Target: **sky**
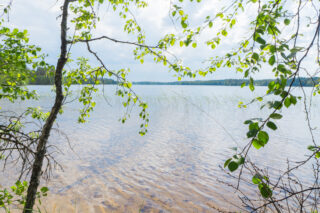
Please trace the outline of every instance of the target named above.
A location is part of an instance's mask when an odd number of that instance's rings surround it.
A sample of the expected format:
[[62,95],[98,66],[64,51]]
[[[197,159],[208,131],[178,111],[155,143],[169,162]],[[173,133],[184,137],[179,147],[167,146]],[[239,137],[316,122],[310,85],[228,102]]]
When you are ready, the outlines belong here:
[[[62,0],[14,0],[10,14],[10,26],[28,30],[31,44],[36,44],[42,48],[44,53],[48,54],[47,62],[55,65],[59,54],[60,42],[60,33],[59,29],[60,21],[59,17]],[[129,80],[134,81],[173,81],[177,80],[173,73],[168,72],[168,68],[160,64],[155,64],[151,57],[146,58],[144,64],[135,61],[132,53],[133,47],[126,45],[118,44],[108,41],[103,41],[93,44],[94,50],[99,53],[105,62],[109,69],[114,70],[122,68],[130,68]],[[248,35],[250,27],[250,19],[254,14],[255,9],[252,5],[245,13],[241,13],[238,17],[238,23],[234,29],[228,33],[232,36],[227,37],[218,48],[213,51],[205,45],[205,41],[215,36],[216,31],[212,30],[203,32],[199,39],[197,48],[190,47],[186,48],[174,47],[169,50],[184,62],[183,63],[195,69],[206,66],[202,63],[209,57],[223,55],[226,51],[236,47],[238,43]],[[131,9],[138,23],[146,33],[146,39],[148,44],[153,45],[167,33],[178,33],[182,31],[178,21],[175,25],[169,17],[170,5],[170,0],[147,0],[149,7],[142,9]],[[101,18],[94,33],[94,37],[104,35],[126,41],[134,41],[132,37],[123,32],[123,22],[113,10],[104,4],[99,10],[99,14]],[[190,3],[185,5],[186,12],[190,13],[190,23],[192,27],[202,23],[207,15],[214,16],[222,7],[227,5],[230,1],[214,0],[202,0],[201,4],[195,3]],[[196,78],[199,80],[204,80],[234,78],[242,78],[243,74],[237,73],[233,70],[222,69],[204,78]],[[94,65],[98,63],[87,53],[86,47],[82,44],[73,47],[71,57],[74,58],[81,56],[89,57]],[[271,78],[271,72],[266,69],[256,76],[258,78]],[[213,29],[219,29],[219,23],[215,23]],[[72,63],[68,68],[72,68]],[[183,80],[191,80],[187,78]]]

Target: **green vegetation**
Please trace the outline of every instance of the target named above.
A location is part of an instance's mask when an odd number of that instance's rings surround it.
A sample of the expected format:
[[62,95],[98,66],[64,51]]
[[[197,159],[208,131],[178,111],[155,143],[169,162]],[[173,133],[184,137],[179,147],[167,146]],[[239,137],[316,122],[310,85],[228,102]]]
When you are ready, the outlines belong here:
[[[243,82],[247,87],[250,83],[250,81],[246,79],[225,79],[221,80],[208,80],[186,81],[164,82],[151,82],[147,81],[141,82],[133,82],[133,84],[140,85],[206,85],[227,86],[243,86]],[[287,86],[291,84],[292,83],[292,86],[300,86],[313,87],[318,84],[318,83],[320,79],[319,77],[311,78],[305,78],[301,77],[299,81],[295,79],[295,82],[291,83],[293,79],[288,80],[287,85]],[[254,85],[257,86],[267,86],[271,83],[269,82],[276,81],[273,79],[261,79],[263,80],[258,80],[254,81]]]
[[[29,80],[26,82],[26,85],[54,85],[54,71],[48,71],[42,68],[38,68],[34,73],[31,79],[27,79]],[[100,80],[100,84],[117,84],[117,82],[115,80],[103,78],[101,79]],[[94,84],[95,82],[95,80],[91,78],[87,78],[89,79],[84,79],[79,83],[82,84]],[[64,82],[67,80],[63,79]]]
[[[250,83],[250,81],[246,79],[224,79],[220,80],[207,80],[185,81],[165,82],[161,82],[153,81],[155,82],[148,81],[132,82],[133,85],[205,85],[228,86],[243,86],[243,82],[247,87]],[[54,71],[47,71],[42,68],[38,68],[34,73],[34,78],[28,81],[27,84],[32,85],[54,85]],[[320,79],[319,77],[308,78],[304,77],[300,77],[299,80],[295,80],[292,84],[293,79],[289,79],[287,82],[287,86],[291,85],[296,87],[299,86],[313,87],[319,83]],[[254,86],[268,86],[272,81],[276,81],[276,79],[263,79],[254,81]],[[103,78],[99,80],[101,84],[119,84],[115,80]],[[86,81],[82,81],[81,84],[93,84],[95,79],[86,79]]]
[[[319,0],[298,1],[268,0],[232,0],[230,4],[218,11],[210,11],[202,17],[202,23],[195,25],[192,21],[192,14],[197,11],[188,12],[185,8],[193,8],[194,4],[202,4],[201,0],[170,0],[170,17],[178,30],[173,33],[168,33],[152,45],[148,44],[149,38],[132,14],[131,9],[148,10],[148,2],[141,0],[63,0],[61,5],[60,26],[60,53],[55,66],[46,63],[46,59],[38,46],[29,44],[28,34],[26,30],[12,29],[5,19],[0,19],[0,98],[12,101],[38,98],[35,91],[30,91],[25,85],[32,82],[45,84],[54,82],[55,100],[50,110],[42,111],[36,107],[29,107],[25,113],[19,116],[13,115],[4,117],[0,126],[1,159],[7,159],[18,156],[15,166],[20,162],[21,177],[26,178],[27,170],[31,174],[29,184],[21,184],[26,191],[23,213],[29,213],[33,211],[41,176],[51,168],[50,163],[55,162],[53,157],[47,151],[49,137],[56,119],[63,111],[63,106],[73,84],[84,84],[78,101],[82,104],[78,121],[83,124],[96,106],[92,95],[99,90],[96,85],[106,83],[103,79],[111,78],[118,85],[116,95],[122,98],[126,112],[120,120],[125,123],[133,106],[140,107],[140,135],[146,135],[149,120],[147,110],[148,106],[134,91],[127,77],[130,69],[111,70],[92,44],[100,40],[134,46],[133,57],[142,64],[148,58],[167,67],[179,81],[186,77],[208,76],[218,70],[229,70],[242,73],[244,80],[206,81],[208,85],[219,84],[241,84],[241,88],[247,85],[253,92],[256,85],[265,85],[265,96],[255,98],[247,105],[239,101],[239,107],[249,107],[250,103],[257,102],[266,113],[257,112],[257,116],[244,122],[247,127],[246,139],[234,150],[234,154],[227,159],[224,165],[227,171],[233,173],[230,178],[238,177],[237,185],[232,187],[247,199],[242,200],[243,206],[251,212],[264,211],[280,212],[284,211],[295,212],[291,204],[297,204],[299,211],[317,212],[319,203],[318,196],[320,189],[318,181],[319,169],[320,145],[313,133],[315,128],[311,125],[309,112],[312,104],[308,103],[304,86],[313,86],[312,95],[320,95],[319,73],[320,61],[319,57],[320,29]],[[283,109],[290,108],[299,102],[304,104],[310,138],[309,155],[298,162],[288,162],[288,168],[276,178],[270,178],[269,173],[254,157],[250,159],[251,149],[262,149],[274,140],[268,133],[277,130],[278,120],[283,118]],[[126,41],[104,35],[97,38],[94,33],[100,19],[99,10],[103,7],[110,7],[122,20],[119,26],[134,41]],[[194,49],[198,48],[198,43],[205,45],[212,56],[206,59],[205,67],[193,69],[177,57],[171,57],[170,50],[175,48]],[[312,163],[316,180],[313,185],[303,186],[293,173],[307,164]],[[225,47],[224,54],[214,51],[232,36],[233,29],[241,22],[241,27],[248,26],[247,33],[241,35],[241,41],[234,43],[232,48]],[[243,180],[243,173],[251,174],[250,182],[255,185],[258,193],[252,200],[246,197],[239,186]],[[92,55],[93,60],[86,59],[84,54],[78,58],[71,58],[72,47],[84,43],[86,48],[82,52]],[[37,131],[25,132],[24,125],[32,125],[26,119],[33,119],[41,124]],[[273,80],[256,80],[256,73],[263,72],[267,69],[271,71]],[[0,197],[0,208],[12,204],[11,196],[3,189],[4,196]],[[300,97],[292,92],[293,86],[299,86],[304,94]],[[2,7],[0,15],[9,15],[10,5]],[[249,15],[250,24],[244,23],[240,15]],[[208,40],[202,40],[201,34],[211,32]],[[301,76],[316,76],[312,80]],[[68,68],[72,61],[76,63],[72,68]],[[192,84],[184,81],[175,84]],[[42,70],[50,70],[49,75]],[[272,101],[264,97],[271,96]],[[311,199],[310,193],[316,195]]]

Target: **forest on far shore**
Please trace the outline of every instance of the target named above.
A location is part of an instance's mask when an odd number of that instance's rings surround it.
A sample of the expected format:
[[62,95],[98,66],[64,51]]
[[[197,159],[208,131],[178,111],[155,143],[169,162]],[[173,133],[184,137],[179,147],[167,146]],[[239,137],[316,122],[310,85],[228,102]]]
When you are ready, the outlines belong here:
[[[222,80],[204,80],[182,81],[167,82],[147,81],[133,82],[133,84],[138,85],[205,85],[228,86],[234,86],[249,85],[250,79],[224,79]],[[54,85],[54,76],[52,72],[49,72],[40,68],[38,68],[33,79],[28,82],[29,85]],[[320,79],[319,77],[300,77],[294,81],[292,86],[305,86],[312,87],[319,83]],[[255,80],[254,83],[255,86],[268,86],[271,81],[275,81],[272,79],[263,79],[259,80]],[[117,84],[117,82],[111,79],[103,78],[103,82],[100,78],[100,82],[104,84]],[[92,84],[94,79],[89,79],[82,84]],[[287,85],[291,84],[292,80],[288,79]]]

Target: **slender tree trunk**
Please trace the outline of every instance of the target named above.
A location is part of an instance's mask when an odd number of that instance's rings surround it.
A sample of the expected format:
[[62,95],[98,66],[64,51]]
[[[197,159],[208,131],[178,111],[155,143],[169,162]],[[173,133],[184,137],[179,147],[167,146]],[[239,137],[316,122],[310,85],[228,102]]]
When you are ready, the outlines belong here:
[[40,182],[41,173],[43,162],[46,152],[47,142],[51,132],[53,124],[55,121],[58,113],[61,108],[63,99],[64,98],[62,90],[62,71],[64,67],[67,60],[67,38],[66,40],[67,32],[67,24],[68,10],[68,6],[71,1],[69,0],[65,0],[62,11],[61,32],[61,51],[60,56],[57,63],[55,74],[55,78],[56,96],[54,104],[51,110],[50,114],[43,127],[39,140],[35,157],[34,163],[32,168],[32,172],[30,180],[30,183],[27,194],[26,203],[23,212],[26,213],[32,213],[36,197],[36,193]]

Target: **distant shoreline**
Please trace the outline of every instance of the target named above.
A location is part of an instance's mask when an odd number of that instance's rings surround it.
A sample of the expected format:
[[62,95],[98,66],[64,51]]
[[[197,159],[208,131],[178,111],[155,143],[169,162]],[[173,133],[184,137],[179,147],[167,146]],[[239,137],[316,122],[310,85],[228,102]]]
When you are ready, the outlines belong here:
[[[249,84],[249,80],[245,79],[225,79],[221,80],[205,80],[185,81],[163,82],[141,81],[136,81],[131,83],[134,85],[172,85],[181,86],[179,85],[193,86],[197,85],[198,86],[240,86],[245,84],[246,86]],[[308,78],[302,77],[297,80],[297,79],[293,82],[292,86],[301,86],[312,87],[319,83],[320,79],[319,77]],[[277,80],[275,79],[262,79],[260,80],[255,80],[254,83],[255,86],[268,86],[270,82],[275,81]],[[53,85],[53,83],[47,81],[45,82],[37,81],[27,85]],[[109,79],[104,79],[104,84],[107,85],[113,85],[117,84],[117,82],[113,80]],[[287,85],[291,84],[292,80],[292,79],[287,80]],[[88,83],[92,83],[93,82],[88,81]]]

